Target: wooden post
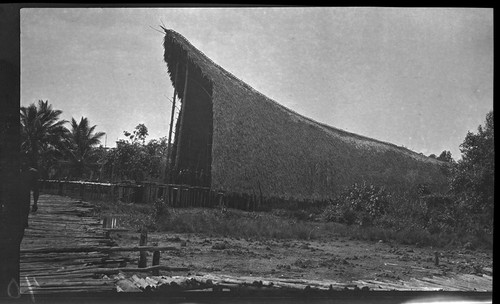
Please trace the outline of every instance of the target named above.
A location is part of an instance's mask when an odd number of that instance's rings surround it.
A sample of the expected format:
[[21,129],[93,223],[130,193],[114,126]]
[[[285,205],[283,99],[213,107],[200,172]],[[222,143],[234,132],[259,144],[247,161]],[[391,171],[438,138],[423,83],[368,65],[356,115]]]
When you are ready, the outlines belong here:
[[185,71],[185,75],[184,88],[182,101],[180,113],[179,134],[176,134],[178,140],[177,141],[177,149],[176,154],[175,167],[174,171],[178,171],[179,168],[180,154],[182,143],[182,136],[183,132],[184,120],[186,109],[187,87],[188,89],[188,62],[186,61]]
[[[152,262],[152,266],[156,266],[160,264],[160,252],[161,251],[157,250],[153,252]],[[153,271],[153,275],[158,276],[160,275],[160,270],[158,269],[154,269]]]
[[[147,267],[147,252],[145,251],[140,251],[138,266],[139,268],[143,268]],[[139,246],[146,246],[147,242],[147,230],[143,228],[141,232]]]
[[170,192],[171,190],[170,185],[166,185],[164,191],[165,191],[164,194],[164,198],[166,198],[166,201],[168,205],[169,205],[173,204],[171,202]]
[[183,202],[183,207],[187,207],[188,206],[189,198],[189,193],[187,188],[183,188],[182,192],[183,194],[182,198]]
[[182,186],[179,186],[179,206],[182,207],[183,207],[183,190]]
[[170,171],[171,146],[171,141],[173,125],[174,116],[176,100],[176,96],[177,94],[175,84],[177,83],[178,69],[179,63],[176,64],[176,65],[174,81],[174,88],[173,99],[172,104],[171,115],[167,145],[167,159],[165,173],[165,180],[167,184],[170,183],[171,176]]
[[172,186],[171,188],[169,185],[169,202],[172,207],[175,207],[175,187]]
[[79,186],[80,193],[80,197],[83,201],[84,197],[84,191],[85,185],[82,183],[81,182]]
[[179,186],[177,187],[177,191],[176,195],[177,193],[176,200],[176,206],[179,206],[180,208],[181,204],[181,190],[182,192],[181,186]]
[[181,190],[181,207],[186,207],[186,191],[184,187],[182,187]]
[[263,201],[263,197],[262,190],[260,182],[258,182],[259,192],[259,200],[257,206],[259,208],[261,208]]

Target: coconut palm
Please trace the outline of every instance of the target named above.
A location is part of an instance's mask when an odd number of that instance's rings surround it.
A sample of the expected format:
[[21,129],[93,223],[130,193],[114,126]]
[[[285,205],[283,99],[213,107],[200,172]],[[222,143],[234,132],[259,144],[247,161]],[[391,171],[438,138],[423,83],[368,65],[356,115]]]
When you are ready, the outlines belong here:
[[21,145],[21,152],[29,158],[30,165],[35,168],[39,168],[40,155],[47,155],[57,151],[66,130],[63,125],[68,121],[58,119],[62,112],[61,110],[54,110],[48,101],[39,100],[38,105],[32,104],[27,107],[20,107],[21,136],[22,140]]
[[70,123],[71,125],[67,132],[65,144],[65,153],[68,158],[75,177],[81,178],[82,176],[91,166],[95,162],[94,157],[94,147],[100,143],[100,138],[106,134],[102,132],[93,133],[97,125],[90,126],[88,119],[84,117],[82,117],[79,123],[73,117]]

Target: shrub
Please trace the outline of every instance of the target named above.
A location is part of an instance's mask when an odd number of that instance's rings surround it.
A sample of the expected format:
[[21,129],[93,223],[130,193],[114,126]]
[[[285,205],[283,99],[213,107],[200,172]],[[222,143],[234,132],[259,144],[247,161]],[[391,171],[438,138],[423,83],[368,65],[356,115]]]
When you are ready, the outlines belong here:
[[388,192],[383,187],[379,187],[364,183],[360,184],[355,184],[349,187],[326,208],[322,216],[323,220],[330,221],[334,221],[349,224],[347,225],[356,224],[363,226],[370,226],[376,223],[380,217],[386,213],[390,196]]
[[169,211],[167,203],[164,199],[158,199],[154,202],[152,212],[152,216],[155,221],[157,221],[169,215]]
[[453,232],[457,226],[460,212],[459,211],[458,205],[450,195],[431,194],[420,197],[420,200],[426,208],[425,213],[423,218],[424,222],[423,224],[430,233]]

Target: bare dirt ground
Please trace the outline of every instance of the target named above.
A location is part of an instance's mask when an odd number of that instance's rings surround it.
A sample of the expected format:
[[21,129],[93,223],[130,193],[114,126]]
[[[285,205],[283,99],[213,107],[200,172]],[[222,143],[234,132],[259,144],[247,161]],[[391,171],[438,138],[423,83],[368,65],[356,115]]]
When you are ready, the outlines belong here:
[[[492,275],[492,266],[493,258],[492,251],[459,249],[453,250],[438,250],[439,265],[435,265],[435,249],[430,247],[421,248],[414,246],[396,244],[384,242],[369,242],[339,237],[326,240],[301,241],[297,240],[255,240],[249,239],[206,237],[202,235],[189,234],[149,233],[148,244],[157,243],[161,245],[175,244],[181,248],[178,252],[162,253],[161,264],[177,267],[182,266],[188,267],[191,274],[202,273],[224,274],[228,275],[282,278],[309,280],[332,280],[340,282],[349,282],[359,280],[374,280],[393,281],[436,276],[452,277],[459,274]],[[137,232],[122,232],[111,235],[117,245],[138,245],[139,236]],[[138,253],[132,253],[128,256],[137,264]],[[151,263],[150,255],[147,263]]]

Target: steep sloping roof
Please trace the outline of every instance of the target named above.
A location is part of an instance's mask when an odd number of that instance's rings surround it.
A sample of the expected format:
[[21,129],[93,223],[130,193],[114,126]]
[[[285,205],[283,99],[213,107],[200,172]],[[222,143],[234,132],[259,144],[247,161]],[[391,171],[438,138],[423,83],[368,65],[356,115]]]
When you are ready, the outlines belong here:
[[416,183],[444,184],[443,163],[396,145],[352,133],[320,123],[299,114],[283,106],[260,93],[215,63],[197,49],[181,35],[171,30],[165,30],[165,58],[172,82],[182,97],[182,83],[176,83],[173,74],[175,64],[188,61],[190,66],[203,80],[211,95],[213,121],[211,187],[234,192],[255,193],[256,189],[262,189],[265,195],[287,197],[321,199],[331,197],[343,186],[356,182],[364,181],[396,188],[407,187]]

